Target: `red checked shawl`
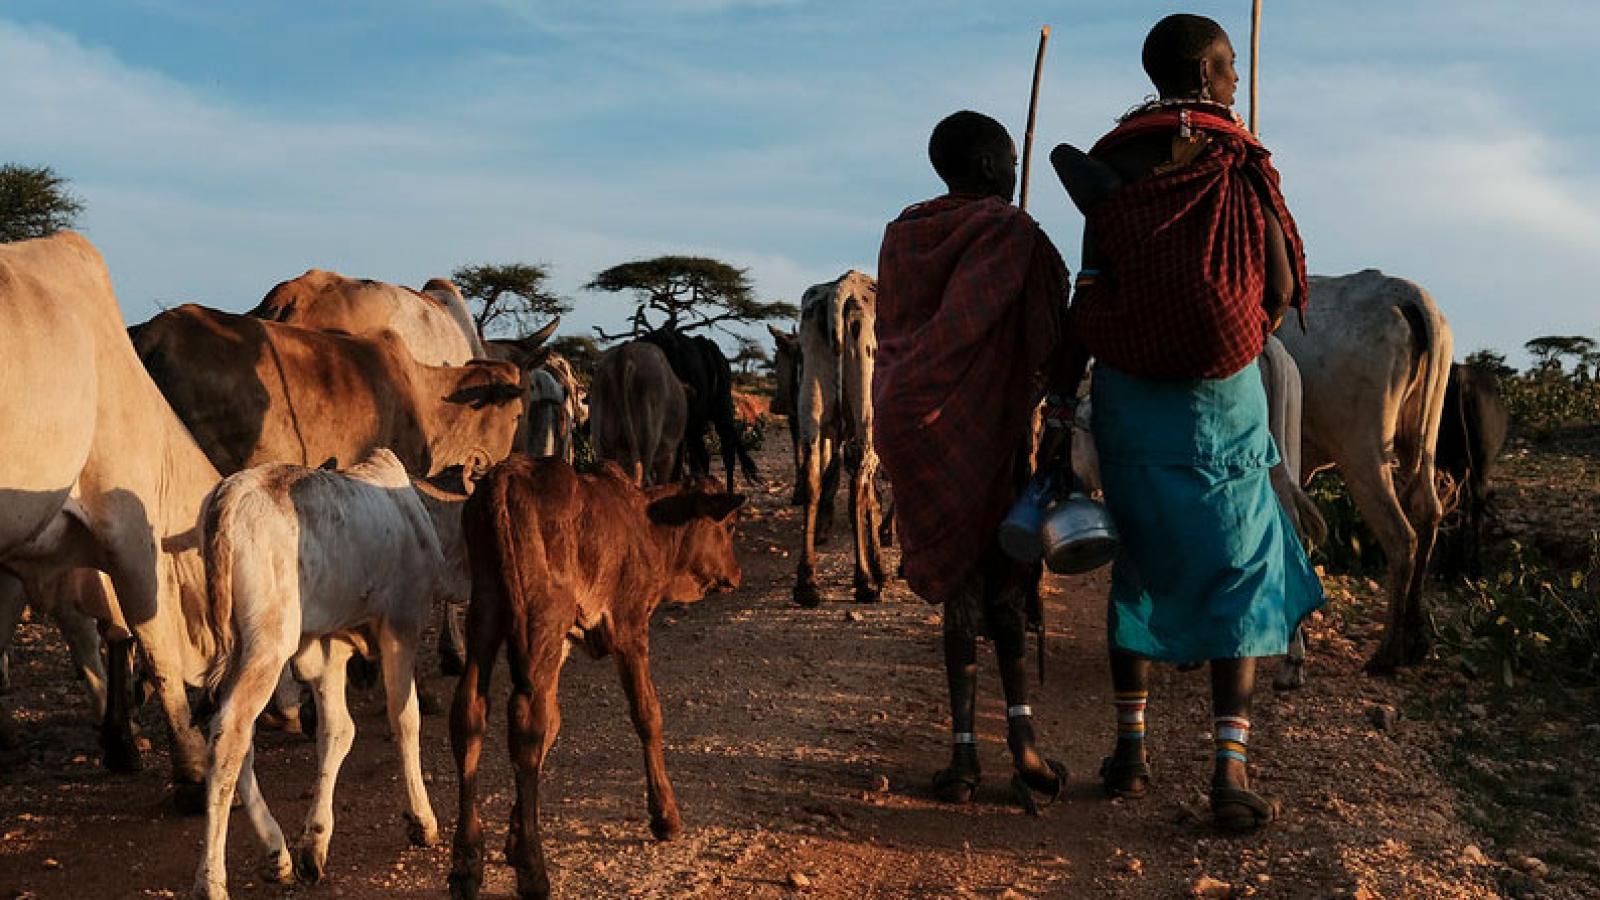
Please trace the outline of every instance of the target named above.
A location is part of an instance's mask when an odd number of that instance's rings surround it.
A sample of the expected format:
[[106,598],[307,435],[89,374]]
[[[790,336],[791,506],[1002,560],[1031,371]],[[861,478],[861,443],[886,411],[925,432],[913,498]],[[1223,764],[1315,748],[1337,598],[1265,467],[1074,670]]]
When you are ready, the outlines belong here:
[[1097,359],[1127,373],[1148,378],[1186,379],[1227,377],[1239,371],[1259,357],[1269,326],[1262,304],[1265,288],[1265,223],[1261,198],[1265,194],[1282,228],[1297,281],[1292,306],[1303,307],[1307,293],[1303,244],[1282,196],[1269,152],[1247,131],[1229,119],[1195,109],[1164,109],[1134,114],[1096,144],[1090,155],[1098,156],[1130,137],[1157,132],[1176,134],[1185,114],[1192,128],[1210,135],[1210,145],[1193,163],[1169,173],[1154,175],[1123,187],[1088,212],[1089,224],[1108,266],[1092,283],[1081,283],[1071,312],[1073,332]]
[[1067,271],[1061,257],[1035,221],[1023,211],[999,199],[949,195],[910,207],[886,228],[879,259],[876,331],[879,349],[873,385],[875,447],[893,484],[905,575],[912,590],[929,602],[943,602],[960,589],[991,540],[1016,494],[1013,472],[1018,449],[1029,434],[1031,412],[1039,396],[1036,375],[1056,345],[1067,296]]

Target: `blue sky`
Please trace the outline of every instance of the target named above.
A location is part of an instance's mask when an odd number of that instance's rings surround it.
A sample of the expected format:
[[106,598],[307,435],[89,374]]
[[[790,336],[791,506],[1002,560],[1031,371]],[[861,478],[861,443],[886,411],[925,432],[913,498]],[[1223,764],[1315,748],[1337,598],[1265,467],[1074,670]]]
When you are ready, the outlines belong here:
[[[806,285],[874,264],[882,226],[905,205],[941,190],[924,158],[927,132],[944,113],[968,106],[1000,117],[1020,140],[1037,26],[1053,24],[1036,139],[1041,160],[1057,140],[1088,144],[1149,90],[1137,61],[1142,35],[1159,16],[1182,9],[1215,16],[1231,32],[1246,64],[1248,2],[799,2],[795,0],[621,0],[559,3],[518,0],[378,0],[182,3],[175,0],[0,0],[0,109],[7,111],[2,160],[54,166],[89,204],[81,226],[106,255],[129,321],[146,319],[160,303],[194,301],[236,311],[252,305],[276,282],[314,266],[414,285],[468,262],[548,262],[555,285],[578,302],[563,332],[621,321],[620,300],[579,290],[596,271],[619,261],[667,252],[711,255],[748,268],[763,298],[797,300]],[[1600,111],[1591,94],[1600,18],[1592,1],[1265,2],[1262,134],[1275,153],[1316,273],[1336,274],[1373,266],[1417,280],[1432,292],[1456,329],[1458,354],[1486,345],[1510,351],[1537,334],[1600,332]],[[1074,265],[1082,223],[1044,165],[1033,180],[1031,208]]]

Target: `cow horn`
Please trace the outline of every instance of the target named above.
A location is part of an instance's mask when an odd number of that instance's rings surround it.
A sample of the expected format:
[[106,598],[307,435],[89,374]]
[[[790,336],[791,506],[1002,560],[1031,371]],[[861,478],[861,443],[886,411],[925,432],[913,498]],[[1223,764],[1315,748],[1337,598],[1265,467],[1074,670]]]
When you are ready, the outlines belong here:
[[515,340],[524,351],[530,353],[543,345],[554,333],[562,320],[557,316],[544,326],[537,330],[523,337]]

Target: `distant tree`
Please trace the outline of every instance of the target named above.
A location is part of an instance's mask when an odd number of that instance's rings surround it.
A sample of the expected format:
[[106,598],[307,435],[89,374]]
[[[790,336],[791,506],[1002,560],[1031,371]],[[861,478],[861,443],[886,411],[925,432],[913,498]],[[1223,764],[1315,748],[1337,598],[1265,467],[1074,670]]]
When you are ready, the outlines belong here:
[[577,372],[584,375],[592,372],[595,364],[602,352],[598,342],[592,337],[584,335],[566,335],[551,339],[547,345],[555,352],[568,359]]
[[1463,362],[1468,366],[1493,375],[1502,380],[1517,375],[1517,370],[1508,364],[1505,355],[1484,347],[1468,355]]
[[770,363],[770,357],[764,345],[756,340],[739,334],[736,338],[738,349],[730,359],[732,365],[738,367],[740,372],[745,375],[751,375],[753,366],[765,366]]
[[571,303],[544,286],[549,273],[543,265],[512,263],[497,265],[474,265],[459,267],[450,276],[468,302],[480,337],[499,336],[521,337],[542,326],[551,319],[571,310]]
[[13,164],[0,165],[0,243],[44,237],[74,226],[77,217],[84,209],[83,203],[68,190],[68,181],[48,167],[32,167]]
[[1562,360],[1569,356],[1581,360],[1597,350],[1596,340],[1583,336],[1570,336],[1544,336],[1527,341],[1524,346],[1535,359],[1535,368],[1541,372],[1560,374],[1563,370]]
[[637,335],[661,327],[683,332],[735,322],[753,323],[798,315],[798,308],[787,302],[764,302],[756,299],[746,270],[704,257],[666,256],[617,265],[597,274],[585,288],[612,293],[631,292],[636,303],[628,331],[609,335],[596,325],[596,333],[608,340]]

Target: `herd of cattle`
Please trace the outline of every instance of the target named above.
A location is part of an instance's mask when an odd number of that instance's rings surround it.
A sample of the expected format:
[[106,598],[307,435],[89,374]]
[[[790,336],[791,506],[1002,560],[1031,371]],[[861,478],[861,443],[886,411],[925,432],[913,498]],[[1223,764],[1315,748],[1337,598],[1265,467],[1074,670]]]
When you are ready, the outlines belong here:
[[[517,786],[508,854],[525,895],[548,895],[538,816],[538,772],[559,728],[555,681],[571,647],[616,658],[646,758],[651,831],[665,839],[682,828],[662,755],[661,714],[648,666],[648,623],[655,606],[739,586],[730,528],[740,505],[734,470],[758,477],[736,423],[729,364],[712,340],[662,330],[607,350],[589,374],[587,402],[573,367],[544,346],[557,323],[517,341],[480,341],[460,292],[434,279],[418,291],[314,270],[277,286],[244,316],[187,304],[125,329],[103,259],[82,237],[69,234],[0,247],[0,660],[26,603],[58,624],[100,719],[105,765],[122,772],[140,765],[133,704],[136,646],[169,725],[176,802],[209,819],[195,896],[226,897],[225,842],[230,806],[238,799],[280,880],[320,878],[332,835],[334,781],[355,733],[343,694],[352,655],[380,658],[392,735],[399,748],[411,840],[427,845],[439,832],[421,776],[415,663],[426,617],[442,609],[441,642],[460,673],[449,725],[461,786],[450,886],[455,896],[476,896],[485,860],[476,789],[491,672],[502,648],[512,670],[511,749]],[[1326,533],[1320,514],[1300,486],[1310,473],[1336,465],[1388,558],[1391,607],[1386,636],[1370,667],[1379,672],[1420,660],[1429,647],[1422,593],[1441,517],[1458,496],[1478,536],[1487,477],[1506,430],[1494,385],[1451,363],[1452,333],[1430,297],[1413,283],[1368,271],[1313,281],[1309,320],[1270,342],[1261,367],[1284,460],[1273,483],[1308,543]],[[871,440],[876,284],[855,270],[806,291],[796,332],[774,330],[778,389],[772,410],[789,418],[804,532],[793,597],[817,606],[816,543],[830,528],[841,467],[848,475],[857,601],[877,600],[885,583],[881,546],[893,537]],[[254,780],[252,729],[275,699],[278,716],[293,716],[304,683],[318,705],[318,776],[310,812],[292,850]],[[614,462],[589,475],[572,468],[574,433],[587,426],[597,458]],[[1075,438],[1074,459],[1087,483],[1095,483],[1093,443],[1085,428]],[[209,743],[193,723],[188,687],[211,712]],[[713,481],[706,430],[716,431],[725,471]],[[1296,648],[1279,684],[1299,684],[1304,648]]]

